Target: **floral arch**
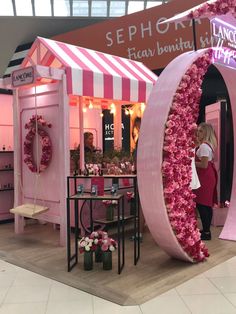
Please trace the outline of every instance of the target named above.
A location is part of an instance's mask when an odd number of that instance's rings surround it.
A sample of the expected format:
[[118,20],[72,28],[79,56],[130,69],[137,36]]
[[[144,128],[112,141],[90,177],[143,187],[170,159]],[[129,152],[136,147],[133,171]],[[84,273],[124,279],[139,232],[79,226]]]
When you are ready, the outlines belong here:
[[[139,142],[138,167],[138,177],[141,203],[148,226],[156,242],[170,255],[179,259],[191,262],[197,262],[205,260],[209,255],[204,243],[200,239],[200,233],[197,227],[194,196],[189,186],[191,179],[191,160],[193,153],[193,133],[197,121],[203,76],[212,62],[212,49],[206,49],[193,52],[188,52],[179,56],[167,66],[154,87],[148,103],[142,123],[142,130]],[[217,66],[223,77],[228,88],[231,104],[236,98],[236,93],[233,89],[234,76],[231,69],[221,66]],[[234,190],[234,179],[232,191]],[[232,115],[236,116],[236,112]]]

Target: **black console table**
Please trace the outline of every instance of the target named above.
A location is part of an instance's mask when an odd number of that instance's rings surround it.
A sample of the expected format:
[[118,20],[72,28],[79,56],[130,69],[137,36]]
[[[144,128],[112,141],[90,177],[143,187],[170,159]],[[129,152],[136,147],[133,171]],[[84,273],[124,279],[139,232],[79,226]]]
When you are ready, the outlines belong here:
[[[124,212],[124,194],[111,195],[106,192],[104,195],[100,196],[91,195],[90,193],[81,195],[82,194],[77,194],[77,184],[83,179],[91,179],[96,176],[68,176],[67,179],[67,260],[68,272],[78,263],[78,253],[79,219],[79,208],[78,204],[79,200],[89,201],[90,205],[90,230],[93,230],[93,210],[92,205],[93,201],[111,200],[115,200],[118,202],[117,223],[118,251],[118,274],[120,274],[124,266],[125,260],[125,237],[124,232],[125,220],[129,219],[133,219],[134,223],[134,265],[136,265],[140,257],[140,236],[136,237],[137,233],[139,235],[140,231],[139,220],[140,216],[139,211],[139,198],[137,186],[137,175],[104,175],[103,178],[106,179],[120,179],[125,178],[133,180],[133,184],[135,205],[135,214],[132,216],[125,217]],[[72,200],[74,203],[74,207],[75,227],[74,236],[75,242],[74,252],[72,255],[71,248],[71,227],[70,214],[71,208],[70,203]],[[74,191],[70,191],[70,181],[73,180]]]

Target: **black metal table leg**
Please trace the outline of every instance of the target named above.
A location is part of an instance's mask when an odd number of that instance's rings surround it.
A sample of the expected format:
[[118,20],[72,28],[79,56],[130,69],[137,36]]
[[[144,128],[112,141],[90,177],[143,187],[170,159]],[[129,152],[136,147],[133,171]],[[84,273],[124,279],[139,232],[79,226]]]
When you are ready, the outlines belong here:
[[93,215],[92,204],[92,200],[90,200],[90,232],[94,231],[93,230]]
[[125,227],[124,212],[124,194],[122,197],[122,268],[124,267],[125,261]]
[[135,209],[134,228],[134,265],[136,265],[140,257],[140,211],[139,200],[139,196],[137,182],[137,178],[134,178],[134,191],[135,205]]
[[[73,267],[77,264],[77,258],[78,252],[75,251],[75,252],[72,256],[71,251],[71,233],[70,216],[70,198],[67,198],[67,264],[68,272],[71,271]],[[74,261],[74,262],[72,265],[71,262]]]
[[118,243],[118,274],[122,273],[121,272],[121,267],[120,254],[121,256],[120,252],[121,248],[120,247],[120,200],[118,200],[118,213],[117,211],[118,219],[117,231]]
[[137,188],[137,215],[138,231],[138,253],[136,258],[136,262],[135,265],[136,265],[140,257],[140,245],[141,241],[140,234],[140,202],[139,198],[138,187]]
[[71,247],[70,230],[70,201],[67,197],[67,268],[68,272],[70,271],[70,267],[71,253]]
[[75,256],[76,262],[77,264],[78,260],[78,200],[75,200],[74,204],[75,206],[75,214],[74,212],[75,220],[75,252],[76,258]]
[[137,246],[137,236],[136,238],[137,234],[137,182],[135,177],[134,179],[134,200],[135,204],[134,225],[134,265],[136,265]]

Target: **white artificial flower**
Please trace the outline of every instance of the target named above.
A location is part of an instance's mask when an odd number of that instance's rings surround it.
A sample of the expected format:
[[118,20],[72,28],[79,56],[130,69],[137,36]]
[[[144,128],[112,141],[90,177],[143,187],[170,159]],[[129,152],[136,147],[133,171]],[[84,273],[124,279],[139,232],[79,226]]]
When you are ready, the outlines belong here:
[[109,249],[111,252],[115,251],[115,249],[113,245],[111,245],[110,244]]
[[86,245],[84,240],[83,240],[79,242],[79,246],[81,247],[85,247],[85,245]]
[[90,246],[85,246],[85,251],[90,251]]

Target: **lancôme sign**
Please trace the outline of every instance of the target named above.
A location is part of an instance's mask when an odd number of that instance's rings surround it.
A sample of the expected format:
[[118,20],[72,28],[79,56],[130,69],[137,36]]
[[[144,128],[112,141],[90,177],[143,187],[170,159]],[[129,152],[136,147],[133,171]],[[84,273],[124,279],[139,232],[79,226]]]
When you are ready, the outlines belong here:
[[26,68],[20,69],[12,72],[12,86],[14,87],[18,87],[26,85],[31,84],[34,82],[34,71],[33,67],[28,67]]

